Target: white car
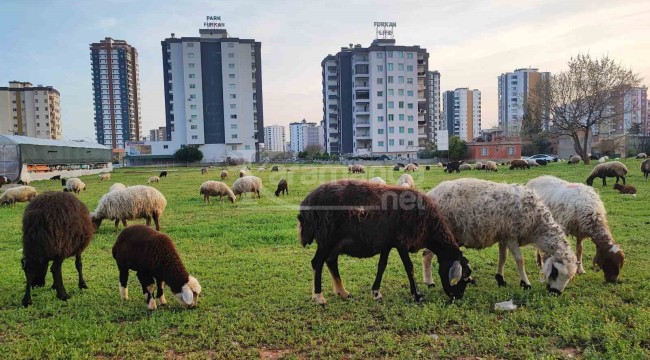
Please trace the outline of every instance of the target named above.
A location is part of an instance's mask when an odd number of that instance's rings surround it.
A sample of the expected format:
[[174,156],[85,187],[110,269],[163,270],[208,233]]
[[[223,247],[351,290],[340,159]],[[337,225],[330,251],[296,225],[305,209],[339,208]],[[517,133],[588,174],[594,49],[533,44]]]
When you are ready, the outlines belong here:
[[544,154],[537,154],[532,156],[522,158],[525,160],[545,160],[548,162],[558,162],[557,157],[554,157],[550,155]]

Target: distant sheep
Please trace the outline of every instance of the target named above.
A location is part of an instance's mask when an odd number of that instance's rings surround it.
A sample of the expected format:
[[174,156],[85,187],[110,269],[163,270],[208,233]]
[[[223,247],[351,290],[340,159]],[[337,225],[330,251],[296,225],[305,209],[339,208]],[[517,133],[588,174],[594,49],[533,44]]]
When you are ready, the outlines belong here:
[[548,161],[543,159],[537,159],[535,160],[538,165],[545,166],[548,164]]
[[147,184],[155,183],[159,183],[160,182],[160,178],[157,176],[153,176],[149,178]]
[[0,176],[0,186],[4,185],[5,184],[9,184],[12,182],[5,176]]
[[159,173],[159,178],[162,178],[167,176],[167,171],[161,171],[160,175]]
[[208,168],[205,168],[205,167],[201,169],[201,174],[208,174]]
[[568,165],[572,165],[577,164],[583,159],[580,156],[576,155],[572,156],[571,156],[568,161]]
[[[620,246],[614,242],[612,235],[608,226],[605,207],[598,194],[591,187],[578,183],[571,183],[552,176],[542,176],[529,181],[526,186],[535,191],[552,213],[554,219],[563,229],[565,234],[576,237],[577,274],[585,273],[582,263],[583,244],[583,238],[590,237],[595,245],[597,251],[594,260],[594,265],[604,270],[605,279],[610,282],[615,282],[624,263],[624,255]],[[538,264],[542,263],[538,252]]]
[[647,154],[645,153],[640,153],[636,155],[636,159],[643,159],[647,158]]
[[486,172],[491,171],[498,172],[498,167],[496,162],[492,161],[487,161],[484,166],[484,168]]
[[472,170],[472,166],[469,164],[460,164],[459,169],[460,170],[464,170],[464,171],[468,170]]
[[430,170],[430,166],[428,165],[426,165],[425,168],[426,171],[429,171]]
[[27,307],[32,304],[31,291],[32,287],[44,286],[49,262],[52,261],[51,271],[53,276],[53,289],[56,289],[56,295],[58,299],[66,301],[70,298],[63,285],[61,269],[64,259],[75,255],[75,264],[78,275],[78,285],[80,289],[88,288],[83,278],[81,254],[91,241],[94,231],[88,211],[85,205],[74,196],[68,193],[58,192],[47,192],[35,198],[27,207],[23,217],[23,250],[22,265],[26,279],[26,290],[21,302],[23,306]]
[[32,180],[31,177],[28,172],[21,172],[19,180],[15,183],[22,185],[28,185],[30,184]]
[[8,204],[15,208],[16,202],[30,202],[33,198],[37,196],[37,192],[35,188],[30,186],[19,186],[10,188],[0,195],[0,205],[4,205]]
[[365,173],[365,167],[362,165],[350,165],[348,168],[348,172],[351,173]]
[[106,173],[99,175],[99,180],[102,181],[106,180],[110,180],[111,174],[109,173]]
[[67,179],[66,184],[64,190],[66,192],[75,192],[73,193],[78,194],[82,191],[86,191],[86,186],[84,182],[77,178],[71,178]]
[[448,163],[447,163],[445,167],[443,164],[444,170],[442,171],[449,173],[451,173],[455,171],[458,173],[460,173],[460,165],[464,162],[462,161],[452,161]]
[[225,183],[217,181],[205,181],[200,187],[200,195],[204,195],[204,201],[206,204],[210,204],[210,196],[218,196],[221,203],[223,196],[227,196],[231,202],[231,203],[235,203],[236,198],[232,190]]
[[418,170],[418,166],[417,166],[414,164],[409,164],[405,167],[404,171],[407,172],[413,172]]
[[250,192],[259,196],[257,197],[261,199],[260,192],[262,185],[262,181],[259,177],[251,176],[245,176],[238,179],[233,183],[232,188],[234,194],[241,196],[246,193]]
[[228,171],[226,170],[222,170],[220,173],[220,178],[223,180],[228,178]]
[[258,170],[258,172],[264,172],[266,169],[263,167],[259,167]]
[[525,160],[516,159],[511,161],[509,169],[511,170],[518,169],[522,169],[527,168],[525,169],[530,169],[530,163]]
[[598,163],[603,163],[607,162],[609,158],[606,156],[604,156],[598,159]]
[[644,160],[641,165],[641,171],[643,174],[646,181],[648,180],[648,177],[650,173],[650,159],[646,159],[648,160]]
[[402,169],[397,165],[396,165],[393,167],[393,171],[399,171]]
[[371,179],[370,178],[369,182],[384,185],[386,185],[386,182],[380,177],[375,177]]
[[408,188],[414,188],[415,186],[414,181],[411,175],[407,174],[403,174],[398,180],[397,185]]
[[247,176],[247,172],[246,169],[240,169],[239,173],[239,177],[241,178],[245,176]]
[[276,165],[277,166],[273,166],[271,169],[271,172],[277,172],[279,171],[279,167]]
[[440,162],[439,162],[435,165],[438,167],[443,167],[443,164]]
[[52,180],[59,180],[61,179],[61,175],[56,175],[54,176],[53,176],[49,179]]
[[121,190],[126,188],[126,186],[124,184],[120,183],[115,183],[109,188],[109,192],[117,190]]
[[621,178],[623,181],[624,186],[626,182],[625,176],[628,174],[628,170],[624,164],[618,161],[613,161],[605,163],[596,165],[592,170],[589,176],[586,181],[589,186],[593,186],[594,179],[598,177],[602,178],[603,186],[606,186],[606,177],[616,177],[616,183],[618,183]]
[[167,202],[163,194],[156,189],[152,187],[141,185],[136,185],[120,190],[112,191],[106,194],[100,199],[97,207],[91,215],[93,224],[97,230],[104,219],[115,220],[115,230],[117,231],[120,220],[125,228],[128,220],[145,218],[148,227],[151,223],[152,218],[158,231],[160,230],[159,219],[162,215],[165,209]]
[[481,162],[476,162],[474,165],[474,169],[477,170],[484,170],[484,164]]
[[66,186],[67,180],[66,178],[60,178],[61,182],[61,184],[64,188]]
[[635,187],[630,185],[627,185],[615,184],[613,188],[614,190],[618,190],[620,194],[629,194],[635,196],[636,196],[637,191]]
[[120,295],[122,299],[128,299],[128,282],[129,270],[136,270],[149,310],[155,310],[157,306],[154,296],[154,282],[157,286],[156,297],[160,305],[165,305],[167,302],[164,296],[164,285],[168,285],[179,304],[186,308],[195,308],[202,289],[197,279],[188,273],[173,242],[169,236],[142,225],[134,225],[122,231],[112,249],[112,254],[117,264],[119,271]]
[[398,166],[402,168],[403,168],[406,166],[402,163],[397,163],[397,167]]
[[537,167],[541,165],[539,164],[538,164],[536,160],[534,160],[530,159],[532,160],[527,160],[528,164],[532,167]]
[[283,196],[286,192],[286,195],[289,195],[288,186],[288,184],[286,180],[285,179],[281,179],[278,184],[277,188],[275,192],[275,196],[278,197],[282,192]]

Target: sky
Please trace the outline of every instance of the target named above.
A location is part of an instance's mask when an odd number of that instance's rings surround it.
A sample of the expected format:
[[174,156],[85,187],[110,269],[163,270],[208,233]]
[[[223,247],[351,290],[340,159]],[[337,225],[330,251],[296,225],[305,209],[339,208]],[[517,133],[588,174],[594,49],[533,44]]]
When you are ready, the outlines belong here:
[[0,86],[7,86],[10,79],[53,86],[61,93],[61,108],[64,139],[94,140],[91,69],[89,44],[109,37],[126,41],[138,49],[143,132],[165,125],[161,41],[175,33],[177,37],[198,36],[198,31],[207,15],[220,15],[231,37],[256,39],[262,43],[262,67],[264,102],[264,123],[284,125],[303,119],[319,122],[323,117],[320,61],[351,43],[369,46],[375,36],[373,21],[396,21],[395,38],[399,45],[420,45],[428,50],[430,70],[440,70],[442,92],[465,86],[482,91],[482,123],[484,128],[497,124],[497,77],[502,73],[529,66],[545,71],[556,72],[565,70],[567,61],[578,53],[588,53],[596,57],[607,55],[638,73],[648,85],[650,79],[650,1],[622,0],[476,0],[391,0],[348,1],[200,0],[185,1],[165,0],[105,0],[101,1],[63,0],[2,0],[0,4]]

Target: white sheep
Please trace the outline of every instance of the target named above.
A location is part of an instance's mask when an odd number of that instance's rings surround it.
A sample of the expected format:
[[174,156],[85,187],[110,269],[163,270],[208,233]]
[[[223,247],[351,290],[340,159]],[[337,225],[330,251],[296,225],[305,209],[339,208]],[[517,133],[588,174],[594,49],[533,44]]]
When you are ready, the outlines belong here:
[[245,176],[247,176],[247,172],[246,169],[240,169],[239,173],[239,177],[241,178]]
[[228,178],[228,171],[224,169],[220,173],[220,178],[223,180]]
[[[496,277],[499,286],[504,286],[503,269],[506,258],[506,249],[509,249],[515,259],[521,280],[520,285],[526,289],[531,286],[526,274],[520,246],[534,244],[545,253],[545,259],[542,271],[549,291],[561,293],[576,273],[576,257],[569,245],[562,229],[554,220],[550,211],[533,190],[520,185],[499,183],[476,179],[466,178],[452,181],[444,181],[426,195],[435,200],[441,213],[444,214],[458,243],[468,248],[483,249],[499,243],[499,259]],[[425,251],[424,276],[426,284],[432,284],[431,275],[431,262],[433,255],[430,251]]]
[[528,164],[532,167],[536,167],[540,166],[538,162],[537,164],[537,161],[533,159],[529,159],[528,161],[527,159]]
[[435,165],[438,167],[443,167],[443,164],[440,162],[439,162]]
[[412,176],[408,174],[405,174],[401,175],[397,182],[397,185],[408,188],[413,188],[415,187],[414,180]]
[[14,208],[16,202],[28,202],[37,196],[37,192],[35,188],[30,186],[18,186],[7,189],[0,197],[0,205],[10,204]]
[[111,174],[109,173],[103,173],[105,174],[100,174],[99,176],[99,180],[101,181],[106,180],[110,180]]
[[82,191],[86,191],[86,187],[85,183],[78,178],[70,178],[66,180],[66,185],[64,189],[64,191],[69,192],[73,192],[77,194],[78,194]]
[[647,158],[647,154],[642,152],[643,153],[640,153],[636,155],[636,159],[643,159]]
[[484,170],[485,168],[486,172],[488,171],[492,171],[496,172],[498,171],[498,167],[496,162],[492,161],[487,161],[484,166]]
[[115,183],[109,188],[109,192],[117,190],[121,190],[126,188],[127,187],[123,184],[118,182],[119,183]]
[[419,167],[416,165],[411,163],[407,165],[406,166],[404,170],[406,172],[411,172],[418,171]]
[[472,170],[472,166],[470,164],[466,164],[464,163],[459,165],[459,170]]
[[369,182],[384,185],[386,185],[386,182],[380,177],[375,177],[371,179],[370,178]]
[[217,181],[205,181],[200,187],[200,195],[204,195],[204,202],[210,205],[210,196],[219,196],[219,200],[221,201],[223,196],[227,196],[233,204],[235,202],[236,198],[232,190],[225,183]]
[[262,185],[262,181],[260,178],[253,176],[246,176],[238,178],[233,184],[232,189],[234,195],[240,195],[240,198],[244,194],[248,192],[257,193],[259,199],[261,197],[260,192]]
[[578,164],[582,159],[581,157],[577,155],[572,155],[568,160],[569,165],[574,164]]
[[258,170],[258,172],[264,172],[266,170],[265,167],[259,167]]
[[101,225],[102,220],[107,219],[115,220],[115,230],[117,231],[120,220],[126,228],[127,220],[131,220],[144,218],[148,227],[151,223],[152,218],[156,226],[156,230],[160,231],[159,219],[162,215],[165,209],[167,203],[165,197],[156,189],[152,187],[141,185],[136,185],[120,190],[115,190],[107,193],[100,199],[97,207],[91,215],[96,229]]
[[[577,274],[585,273],[582,263],[582,254],[583,250],[582,241],[585,237],[590,237],[596,246],[597,254],[594,260],[594,264],[603,269],[607,281],[615,282],[617,278],[624,261],[624,254],[620,246],[614,242],[612,235],[608,226],[605,207],[597,193],[591,187],[578,183],[570,183],[553,176],[542,176],[529,181],[526,186],[534,190],[538,196],[542,199],[553,215],[554,220],[561,226],[566,234],[576,237]],[[538,262],[541,260],[538,252]]]
[[606,156],[602,156],[604,157],[599,158],[598,163],[603,163],[607,162],[609,158]]
[[151,176],[148,180],[147,184],[155,183],[159,183],[160,182],[160,178],[157,176]]
[[484,164],[481,162],[476,162],[474,165],[474,169],[477,170],[483,170],[484,168]]

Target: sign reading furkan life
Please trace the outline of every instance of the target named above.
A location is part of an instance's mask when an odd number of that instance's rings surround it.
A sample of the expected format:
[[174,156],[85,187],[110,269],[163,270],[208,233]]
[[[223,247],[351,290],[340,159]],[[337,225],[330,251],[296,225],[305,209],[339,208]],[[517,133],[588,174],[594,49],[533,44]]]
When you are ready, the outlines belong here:
[[206,16],[206,20],[204,23],[204,27],[207,28],[217,29],[218,28],[224,28],[226,24],[222,22],[220,16]]
[[396,22],[374,22],[374,25],[376,33],[376,37],[377,39],[381,38],[385,39],[390,38],[394,38],[394,32],[393,28],[396,27]]

